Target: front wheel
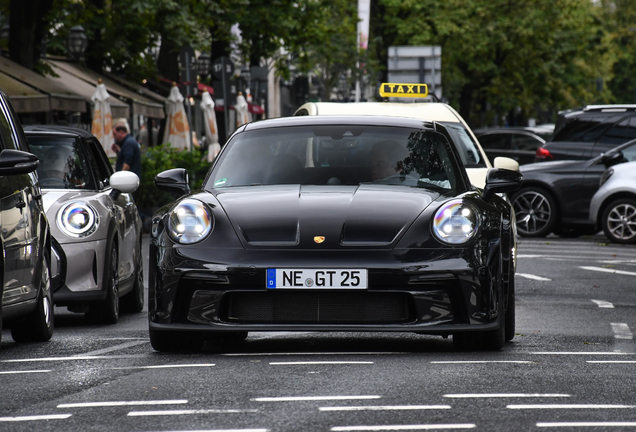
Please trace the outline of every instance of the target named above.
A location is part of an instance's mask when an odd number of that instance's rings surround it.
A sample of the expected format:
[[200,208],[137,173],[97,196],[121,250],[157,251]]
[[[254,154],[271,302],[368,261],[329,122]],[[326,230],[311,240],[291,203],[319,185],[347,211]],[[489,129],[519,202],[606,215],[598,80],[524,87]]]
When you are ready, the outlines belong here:
[[128,311],[137,313],[142,311],[144,306],[144,295],[143,272],[143,265],[141,239],[139,242],[139,249],[135,261],[136,261],[135,282],[131,292],[122,297],[122,307]]
[[629,198],[623,198],[610,203],[603,213],[601,221],[602,227],[605,234],[612,242],[624,244],[631,244],[636,243],[636,200]]
[[555,201],[548,192],[541,188],[531,186],[522,189],[513,196],[512,201],[516,216],[518,234],[525,237],[544,237],[552,232],[557,220],[557,207]]
[[117,245],[113,244],[109,255],[110,259],[105,270],[104,285],[106,292],[106,299],[102,301],[90,305],[89,316],[99,322],[105,324],[114,324],[118,321],[119,315],[119,296],[117,275],[118,261],[118,256],[116,246]]
[[12,338],[17,342],[44,342],[50,340],[53,334],[54,322],[53,303],[50,279],[50,268],[48,259],[45,255],[42,260],[41,271],[40,286],[37,303],[35,310],[20,320],[14,323],[11,330]]

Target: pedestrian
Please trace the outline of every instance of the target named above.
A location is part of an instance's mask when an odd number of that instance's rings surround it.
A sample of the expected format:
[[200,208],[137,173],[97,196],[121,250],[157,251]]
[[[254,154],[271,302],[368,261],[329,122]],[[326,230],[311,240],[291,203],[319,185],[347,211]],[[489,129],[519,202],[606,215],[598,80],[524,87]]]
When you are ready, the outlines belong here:
[[115,142],[112,146],[112,150],[116,153],[117,157],[115,165],[115,171],[133,171],[141,180],[141,155],[140,146],[136,139],[130,135],[127,125],[119,123],[113,127],[113,134]]

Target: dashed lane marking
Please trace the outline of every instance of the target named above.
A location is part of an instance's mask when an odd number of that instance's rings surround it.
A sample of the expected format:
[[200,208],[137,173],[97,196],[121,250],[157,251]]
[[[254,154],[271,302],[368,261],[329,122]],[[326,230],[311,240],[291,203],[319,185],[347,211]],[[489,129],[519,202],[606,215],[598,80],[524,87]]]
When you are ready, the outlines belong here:
[[599,404],[533,404],[535,405],[530,404],[526,405],[521,404],[517,405],[507,405],[507,409],[631,409],[636,408],[636,405],[621,405]]
[[81,360],[90,360],[113,359],[123,359],[138,358],[142,358],[149,357],[145,354],[135,354],[133,355],[124,355],[102,356],[87,356],[83,355],[79,356],[57,357],[36,358],[18,359],[0,360],[0,363],[32,362],[62,361]]
[[540,422],[535,425],[538,427],[550,428],[555,427],[565,427],[569,428],[590,427],[599,427],[603,428],[608,427],[623,427],[636,426],[636,422]]
[[187,404],[189,400],[183,399],[181,400],[159,400],[137,401],[109,401],[95,402],[73,403],[61,404],[56,407],[58,408],[70,408],[93,407],[102,407],[125,406],[155,405],[168,405]]
[[308,361],[304,362],[270,362],[269,365],[332,365],[353,364],[374,364],[374,362],[368,361]]
[[171,365],[160,365],[140,366],[118,367],[109,369],[115,369],[119,370],[126,369],[153,369],[176,368],[184,368],[207,367],[212,367],[216,364],[173,364]]
[[367,426],[344,426],[332,427],[330,431],[339,432],[362,431],[397,431],[420,430],[441,430],[464,429],[471,429],[477,426],[474,424],[421,424],[419,425],[389,425]]
[[255,413],[259,411],[256,409],[201,409],[197,410],[176,410],[154,411],[130,411],[127,415],[131,417],[150,416],[159,416],[182,415],[211,414],[241,413]]
[[442,396],[448,398],[565,398],[572,396],[568,394],[556,394],[524,393],[492,393],[488,394],[449,394]]
[[294,352],[281,352],[277,353],[230,353],[220,354],[223,356],[233,357],[246,356],[308,356],[331,355],[398,355],[411,354],[406,352]]
[[52,371],[50,370],[27,370],[23,371],[0,371],[0,374],[18,374],[37,373],[48,373]]
[[271,397],[251,398],[252,401],[264,402],[299,401],[316,401],[339,400],[360,400],[379,399],[382,397],[375,395],[365,395],[361,396],[316,396],[284,397]]
[[516,276],[518,276],[529,279],[533,280],[542,281],[551,281],[551,279],[535,275],[531,274],[520,273],[516,273]]
[[137,340],[128,342],[106,348],[85,353],[77,355],[78,357],[87,356],[96,356],[128,348],[140,345],[149,343],[149,340]]
[[614,306],[611,302],[600,300],[596,300],[592,299],[591,301],[597,304],[599,308],[614,308]]
[[614,333],[614,338],[619,339],[624,339],[629,340],[633,339],[633,335],[627,323],[610,323],[611,326]]
[[72,414],[55,414],[51,415],[37,415],[31,416],[9,417],[0,417],[0,422],[15,422],[26,421],[47,420],[66,419],[72,416]]
[[404,405],[400,406],[353,406],[331,407],[319,407],[319,411],[380,411],[403,410],[428,410],[447,409],[451,409],[451,406],[447,405]]
[[506,361],[502,360],[492,361],[471,361],[465,360],[467,361],[431,361],[430,364],[481,364],[500,363],[523,364],[537,364],[533,361]]
[[586,270],[593,271],[610,273],[623,275],[636,276],[636,272],[632,272],[626,271],[607,268],[588,266],[582,266],[579,268]]

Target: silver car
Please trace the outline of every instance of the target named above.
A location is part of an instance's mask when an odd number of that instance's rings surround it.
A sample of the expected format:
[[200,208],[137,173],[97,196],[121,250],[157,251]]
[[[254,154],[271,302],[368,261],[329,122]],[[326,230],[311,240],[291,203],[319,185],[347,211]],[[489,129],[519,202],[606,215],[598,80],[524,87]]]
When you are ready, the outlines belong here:
[[600,227],[611,241],[616,243],[631,244],[636,243],[636,161],[616,165],[606,170],[601,177],[599,190],[593,196],[590,206],[590,221]]
[[96,322],[112,324],[117,322],[120,312],[120,297],[122,308],[138,312],[143,309],[144,301],[142,256],[142,223],[131,193],[138,189],[139,179],[135,173],[125,171],[114,173],[111,165],[98,140],[91,134],[81,129],[48,125],[44,126],[27,126],[25,130],[31,150],[40,160],[37,171],[47,217],[50,223],[52,235],[55,239],[52,257],[53,274],[59,273],[66,276],[54,288],[54,303],[59,306],[67,306],[71,312],[85,313]]

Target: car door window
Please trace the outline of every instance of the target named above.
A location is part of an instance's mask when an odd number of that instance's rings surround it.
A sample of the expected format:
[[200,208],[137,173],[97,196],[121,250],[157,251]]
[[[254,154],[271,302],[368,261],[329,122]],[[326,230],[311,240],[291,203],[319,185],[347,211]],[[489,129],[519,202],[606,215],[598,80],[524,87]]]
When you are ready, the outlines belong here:
[[605,132],[599,141],[601,143],[615,145],[619,145],[623,143],[632,139],[636,138],[636,128],[631,125],[631,117],[629,117],[614,125]]
[[19,146],[8,119],[8,115],[7,108],[0,101],[0,138],[4,144],[3,149],[10,149],[19,150]]
[[510,149],[509,134],[490,134],[488,135],[484,135],[479,137],[478,139],[480,143],[485,150],[502,149]]
[[511,148],[516,150],[529,151],[534,151],[539,148],[543,146],[543,142],[535,137],[530,135],[520,134],[513,134],[512,139]]
[[110,184],[110,177],[113,173],[112,167],[109,162],[100,144],[96,140],[92,139],[87,140],[91,155],[92,155],[97,167],[97,176],[104,186],[104,187],[108,187]]

